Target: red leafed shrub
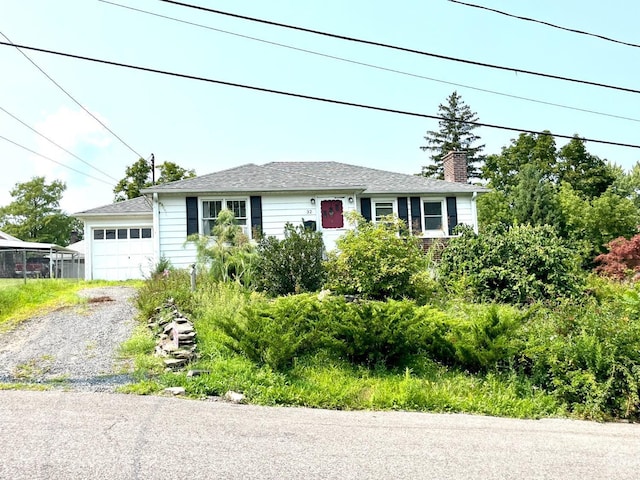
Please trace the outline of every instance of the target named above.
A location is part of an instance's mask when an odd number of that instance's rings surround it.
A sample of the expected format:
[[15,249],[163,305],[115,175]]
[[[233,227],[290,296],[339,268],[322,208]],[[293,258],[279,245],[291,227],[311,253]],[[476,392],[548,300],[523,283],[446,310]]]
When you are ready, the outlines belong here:
[[620,237],[613,240],[607,244],[609,253],[599,255],[593,260],[601,265],[596,267],[596,272],[615,279],[623,280],[629,276],[640,273],[640,233],[629,239]]

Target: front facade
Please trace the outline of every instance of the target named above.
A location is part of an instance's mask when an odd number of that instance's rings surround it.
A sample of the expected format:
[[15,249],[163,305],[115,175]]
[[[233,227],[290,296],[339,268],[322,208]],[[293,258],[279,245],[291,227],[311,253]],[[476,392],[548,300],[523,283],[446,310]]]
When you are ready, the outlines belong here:
[[477,229],[476,197],[486,189],[460,182],[442,181],[333,162],[275,162],[260,166],[251,164],[199,177],[157,186],[144,190],[144,197],[79,213],[78,217],[85,221],[85,239],[89,239],[86,254],[86,279],[113,279],[144,278],[161,258],[167,258],[175,268],[186,268],[195,262],[195,246],[186,239],[191,234],[209,235],[221,209],[230,209],[247,235],[255,240],[259,234],[283,238],[285,223],[302,224],[321,231],[327,250],[333,249],[337,239],[351,227],[345,217],[348,211],[356,211],[372,222],[378,222],[386,215],[395,215],[404,220],[414,234],[429,239],[450,237],[456,224],[465,224]]

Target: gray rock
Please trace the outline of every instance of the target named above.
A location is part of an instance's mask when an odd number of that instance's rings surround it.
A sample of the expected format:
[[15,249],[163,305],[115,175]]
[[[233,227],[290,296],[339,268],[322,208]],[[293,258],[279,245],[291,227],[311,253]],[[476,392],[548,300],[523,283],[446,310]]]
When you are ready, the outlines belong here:
[[224,396],[224,399],[230,402],[238,404],[243,403],[244,403],[245,399],[244,395],[240,393],[232,391],[227,391]]
[[184,395],[186,390],[182,387],[168,387],[163,390],[163,392],[168,393],[174,395]]

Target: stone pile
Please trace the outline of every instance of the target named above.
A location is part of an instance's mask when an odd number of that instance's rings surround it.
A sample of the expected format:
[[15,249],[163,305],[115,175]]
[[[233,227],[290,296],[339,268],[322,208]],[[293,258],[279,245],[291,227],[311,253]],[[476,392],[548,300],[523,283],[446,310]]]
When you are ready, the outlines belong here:
[[165,304],[156,308],[154,314],[148,321],[148,326],[154,333],[157,338],[155,350],[155,354],[162,357],[166,357],[164,361],[166,367],[172,370],[181,368],[196,357],[196,333],[192,322],[179,311],[173,299],[169,299]]

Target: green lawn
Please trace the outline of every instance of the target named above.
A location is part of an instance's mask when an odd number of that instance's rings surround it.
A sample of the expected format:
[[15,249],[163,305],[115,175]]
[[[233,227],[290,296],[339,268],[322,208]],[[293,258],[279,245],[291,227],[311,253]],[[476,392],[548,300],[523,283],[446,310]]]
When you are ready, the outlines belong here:
[[21,279],[0,279],[0,332],[10,330],[23,321],[36,315],[58,308],[79,303],[83,301],[77,294],[78,290],[94,286],[115,285],[124,285],[139,286],[140,282],[109,282],[99,281],[87,282],[74,279],[28,279],[26,283]]
[[0,289],[2,289],[17,285],[24,284],[24,280],[20,278],[21,279],[15,278],[0,278]]

